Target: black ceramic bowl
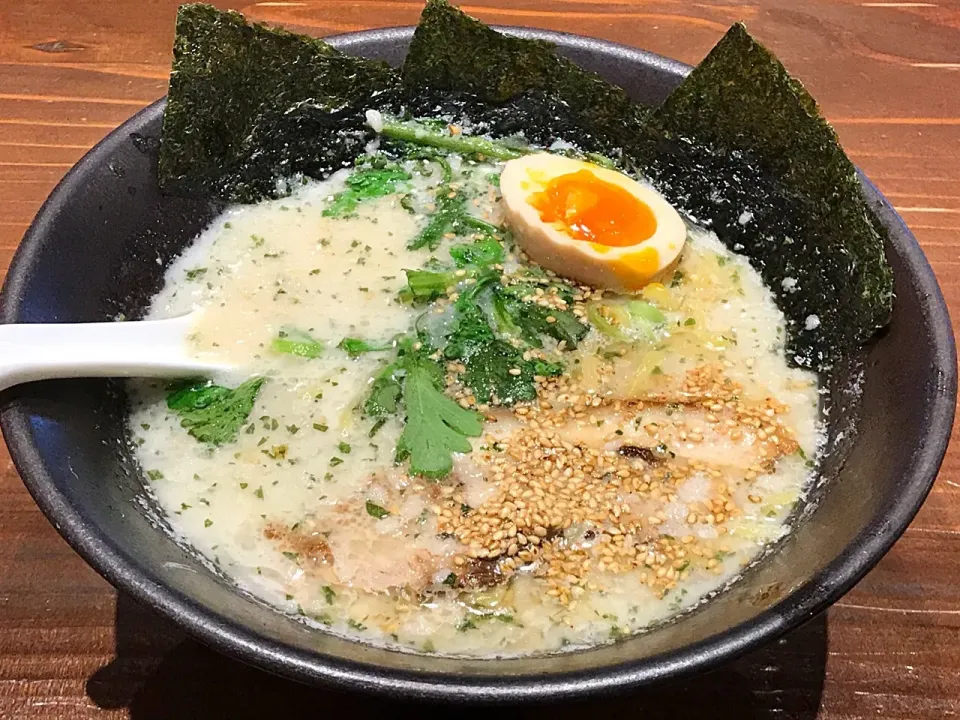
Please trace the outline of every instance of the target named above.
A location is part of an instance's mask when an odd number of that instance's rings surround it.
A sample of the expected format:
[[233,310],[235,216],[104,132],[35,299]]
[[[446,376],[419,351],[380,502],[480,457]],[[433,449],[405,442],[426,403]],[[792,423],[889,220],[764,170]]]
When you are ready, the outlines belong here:
[[[213,647],[262,668],[303,681],[416,697],[499,700],[555,698],[623,689],[710,668],[773,639],[813,617],[854,585],[886,552],[916,514],[934,480],[951,432],[956,392],[956,356],[949,318],[934,276],[915,239],[876,188],[864,179],[863,192],[890,231],[888,254],[895,270],[897,301],[891,327],[864,352],[862,394],[846,393],[834,406],[830,447],[824,465],[825,483],[787,541],[735,585],[698,612],[643,635],[594,650],[537,658],[501,660],[466,660],[414,655],[379,649],[311,630],[233,589],[164,532],[162,518],[145,504],[140,475],[124,444],[124,407],[121,383],[97,380],[36,383],[3,395],[0,420],[16,466],[40,508],[76,551],[117,587],[164,614]],[[217,205],[161,196],[156,186],[156,151],[163,101],[145,109],[110,135],[77,164],[46,201],[13,260],[2,295],[3,322],[76,322],[106,320],[121,312],[136,318],[160,286],[164,267],[218,211]],[[509,33],[552,41],[573,61],[624,87],[637,101],[659,103],[689,70],[687,66],[647,53],[599,41],[542,31],[511,29]],[[413,30],[402,28],[344,35],[330,40],[346,52],[401,62]],[[855,372],[855,363],[838,371],[832,384],[840,394]]]

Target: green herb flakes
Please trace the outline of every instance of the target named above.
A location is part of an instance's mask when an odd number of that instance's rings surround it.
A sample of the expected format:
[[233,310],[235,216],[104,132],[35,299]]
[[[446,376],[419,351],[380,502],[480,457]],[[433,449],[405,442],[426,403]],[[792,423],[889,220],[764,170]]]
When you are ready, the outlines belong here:
[[372,501],[368,500],[366,503],[366,510],[369,515],[375,518],[380,519],[387,517],[391,514],[388,510],[378,505]]

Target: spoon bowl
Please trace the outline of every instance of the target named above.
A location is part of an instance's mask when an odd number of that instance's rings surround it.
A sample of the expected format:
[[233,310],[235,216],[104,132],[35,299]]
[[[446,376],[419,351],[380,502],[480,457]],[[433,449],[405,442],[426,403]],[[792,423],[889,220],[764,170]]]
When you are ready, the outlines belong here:
[[193,313],[174,318],[148,321],[102,322],[58,324],[48,323],[12,324],[0,325],[0,391],[18,384],[49,379],[91,377],[192,377],[224,373],[230,370],[229,366],[205,361],[191,356],[188,351],[187,337],[196,320]]

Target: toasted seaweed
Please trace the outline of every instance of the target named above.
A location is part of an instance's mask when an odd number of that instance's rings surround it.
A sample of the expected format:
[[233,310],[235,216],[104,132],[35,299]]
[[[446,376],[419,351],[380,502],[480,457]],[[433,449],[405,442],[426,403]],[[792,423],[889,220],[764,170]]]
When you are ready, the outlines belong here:
[[686,212],[693,220],[714,230],[727,246],[748,256],[775,294],[788,322],[788,351],[799,366],[818,367],[861,345],[889,321],[893,299],[893,274],[884,252],[885,231],[861,195],[857,173],[813,99],[772,54],[751,37],[742,24],[735,24],[702,62],[649,118],[642,137],[630,152],[638,170],[650,178],[668,200]]
[[345,55],[321,40],[246,22],[240,13],[220,11],[208,4],[182,5],[177,15],[174,61],[163,125],[159,164],[160,187],[169,193],[218,197],[229,201],[248,202],[284,194],[276,180],[301,174],[318,177],[352,162],[372,134],[364,125],[364,110],[389,99],[400,83],[397,74],[386,64]]
[[520,115],[530,128],[543,134],[552,124],[543,115],[543,109],[563,107],[559,114],[575,119],[581,132],[622,144],[637,132],[645,109],[633,103],[622,89],[583,69],[556,54],[553,44],[545,41],[511,37],[498,32],[452,6],[445,0],[427,0],[401,72],[403,83],[409,93],[428,87],[434,91],[452,91],[469,94],[485,104],[503,105],[524,97],[535,111],[534,116]]

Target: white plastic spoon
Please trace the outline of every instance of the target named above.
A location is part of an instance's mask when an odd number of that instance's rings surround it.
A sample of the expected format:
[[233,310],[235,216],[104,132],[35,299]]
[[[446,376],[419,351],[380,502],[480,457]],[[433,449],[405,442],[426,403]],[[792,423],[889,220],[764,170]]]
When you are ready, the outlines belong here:
[[208,375],[231,370],[229,366],[202,361],[188,355],[186,337],[195,319],[193,314],[165,320],[62,324],[16,324],[0,325],[0,390],[22,383],[45,379],[85,377],[184,377]]

